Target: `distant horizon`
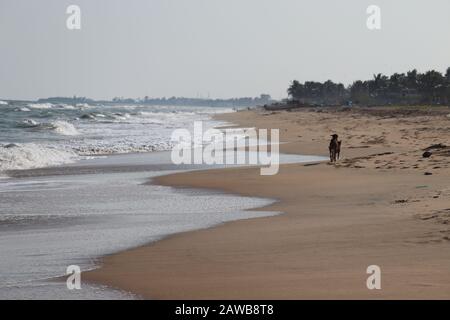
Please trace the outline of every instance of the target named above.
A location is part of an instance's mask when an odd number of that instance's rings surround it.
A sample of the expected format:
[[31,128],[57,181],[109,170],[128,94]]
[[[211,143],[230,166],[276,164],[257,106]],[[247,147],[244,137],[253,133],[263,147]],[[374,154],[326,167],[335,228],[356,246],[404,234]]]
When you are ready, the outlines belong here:
[[[119,97],[117,97],[102,99],[96,99],[91,97],[87,97],[75,95],[71,96],[58,96],[44,97],[40,97],[33,99],[28,99],[8,98],[0,97],[0,101],[17,101],[32,102],[36,102],[53,99],[72,99],[87,100],[97,102],[115,102],[114,99]],[[210,98],[202,97],[188,97],[178,96],[156,97],[148,97],[148,100],[171,100],[176,99],[180,100],[185,99],[185,100],[218,101],[227,101],[243,99],[257,99],[266,94],[260,94],[262,95],[251,97],[253,96],[231,97],[227,98],[223,98],[209,97]],[[121,97],[124,100],[135,100],[136,102],[143,101],[143,97]],[[275,99],[269,95],[271,99],[275,101]]]
[[[215,97],[191,96],[169,95],[165,96],[148,96],[149,100],[166,99],[194,99],[210,101],[219,100],[246,99],[244,98],[257,98],[263,95],[269,95],[272,100],[279,101],[289,98],[287,91],[291,82],[298,79],[291,79],[287,81],[286,88],[286,92],[285,96],[280,98],[274,97],[268,93],[262,93],[252,96],[250,95],[244,96]],[[107,98],[97,98],[89,96],[77,95],[55,95],[53,96],[39,96],[32,99],[9,98],[0,96],[0,100],[7,101],[35,101],[57,98],[84,98],[88,100],[92,100],[98,102],[105,101],[110,102],[114,102],[114,99],[119,97],[125,100],[129,99],[138,100],[145,98],[146,95],[135,97],[116,96]],[[444,75],[446,71],[450,68],[450,60],[447,67],[443,70],[427,68],[421,69],[412,67],[410,70],[400,70],[381,75],[390,76],[397,73],[401,74],[412,70],[416,70],[420,73],[431,71],[436,71]],[[379,72],[375,72],[370,76],[363,79],[355,79],[348,83],[341,82],[334,79],[314,80],[309,80],[307,79],[301,82],[315,81],[320,82],[331,81],[338,84],[343,84],[347,88],[357,81],[367,81],[373,79],[373,76],[381,73]]]

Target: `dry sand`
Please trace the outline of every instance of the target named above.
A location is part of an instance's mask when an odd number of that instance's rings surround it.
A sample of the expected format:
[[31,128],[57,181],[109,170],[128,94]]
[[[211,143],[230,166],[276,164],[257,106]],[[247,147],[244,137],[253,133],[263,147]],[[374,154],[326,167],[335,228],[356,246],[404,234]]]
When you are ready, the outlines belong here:
[[[439,148],[429,159],[422,158],[423,149],[434,144],[450,144],[450,108],[379,108],[368,110],[330,109],[326,111],[306,110],[287,112],[246,111],[219,116],[240,126],[254,126],[260,128],[279,128],[282,142],[281,151],[288,153],[327,155],[328,136],[336,131],[343,141],[342,158],[335,166],[325,163],[315,165],[293,164],[281,166],[279,174],[274,176],[261,176],[257,168],[241,168],[183,173],[158,178],[152,183],[180,187],[212,188],[238,194],[274,198],[280,201],[265,209],[283,212],[280,216],[237,221],[208,229],[175,235],[161,241],[106,257],[102,268],[85,274],[85,279],[117,287],[154,299],[377,299],[381,298],[428,299],[450,299],[450,154],[447,148]],[[366,286],[366,268],[370,265],[380,265],[382,274],[382,290],[368,290]]]

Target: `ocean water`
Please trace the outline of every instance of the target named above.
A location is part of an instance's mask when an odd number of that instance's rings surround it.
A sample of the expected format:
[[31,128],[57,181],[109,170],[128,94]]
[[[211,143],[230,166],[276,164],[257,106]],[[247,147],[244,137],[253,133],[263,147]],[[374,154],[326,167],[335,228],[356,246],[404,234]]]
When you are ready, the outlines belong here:
[[0,105],[0,177],[5,170],[27,169],[72,163],[81,159],[86,159],[93,156],[124,153],[169,150],[172,146],[170,139],[171,132],[177,128],[184,128],[192,130],[194,120],[203,120],[205,128],[214,126],[219,123],[211,120],[210,115],[217,113],[233,112],[232,108],[151,106],[133,105],[91,106],[86,104],[72,105],[65,105],[30,103],[15,103],[9,104],[3,101]]
[[201,190],[176,190],[172,188],[144,184],[149,178],[174,171],[156,171],[158,172],[113,173],[43,177],[9,182],[9,187],[2,186],[0,196],[0,287],[0,299],[135,299],[132,294],[82,282],[82,290],[68,290],[65,282],[50,281],[52,278],[65,275],[66,268],[70,265],[78,265],[83,271],[98,267],[98,257],[155,241],[171,234],[208,227],[228,221],[270,215],[275,213],[246,211],[246,209],[267,205],[273,201],[265,199],[250,198],[227,195]]
[[[161,151],[171,149],[170,136],[174,128],[192,128],[195,120],[204,120],[204,129],[224,124],[211,120],[211,114],[233,111],[221,108],[119,106],[59,106],[44,104],[21,104],[11,105],[3,103],[0,107],[0,220],[0,299],[139,299],[132,294],[113,288],[82,282],[82,290],[68,290],[64,281],[55,281],[55,277],[64,277],[68,265],[78,265],[84,271],[99,267],[99,260],[102,256],[156,241],[174,233],[205,228],[229,221],[274,215],[278,212],[246,211],[251,208],[261,207],[271,204],[275,200],[227,195],[206,190],[180,189],[147,184],[151,178],[180,171],[217,168],[222,166],[176,166],[171,162],[170,151]],[[320,157],[309,156],[281,155],[280,163],[321,161]],[[26,174],[7,177],[7,171],[13,169]],[[23,169],[38,168],[52,166],[46,171],[23,171]]]

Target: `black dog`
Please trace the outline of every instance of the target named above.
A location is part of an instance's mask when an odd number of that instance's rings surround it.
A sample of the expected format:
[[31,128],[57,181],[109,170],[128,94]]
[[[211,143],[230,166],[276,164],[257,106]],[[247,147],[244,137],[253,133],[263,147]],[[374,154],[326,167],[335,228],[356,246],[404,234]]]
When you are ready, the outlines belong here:
[[340,157],[340,153],[341,145],[342,141],[338,141],[338,135],[336,134],[331,135],[332,138],[329,145],[330,158],[330,162],[336,162]]

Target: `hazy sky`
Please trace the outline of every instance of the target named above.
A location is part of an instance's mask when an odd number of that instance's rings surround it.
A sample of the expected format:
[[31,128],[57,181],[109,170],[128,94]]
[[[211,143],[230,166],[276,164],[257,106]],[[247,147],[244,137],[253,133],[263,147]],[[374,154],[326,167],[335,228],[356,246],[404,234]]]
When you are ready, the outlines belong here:
[[[450,0],[342,0],[70,0],[0,0],[0,98],[33,99],[40,97],[77,95],[97,98],[159,96],[205,96],[218,97],[251,96],[268,93],[276,98],[285,97],[289,82],[294,79],[323,81],[329,79],[349,84],[354,80],[371,78],[373,73],[389,73],[416,68],[420,71],[431,69],[443,71],[450,65]],[[381,7],[382,30],[371,31],[366,28],[366,9],[371,3]],[[66,27],[66,9],[71,3],[81,7],[81,30],[70,31]]]

